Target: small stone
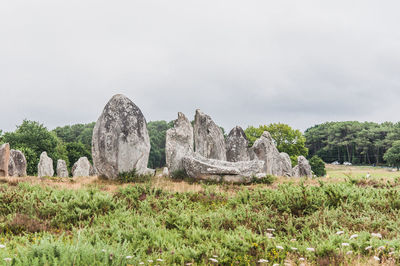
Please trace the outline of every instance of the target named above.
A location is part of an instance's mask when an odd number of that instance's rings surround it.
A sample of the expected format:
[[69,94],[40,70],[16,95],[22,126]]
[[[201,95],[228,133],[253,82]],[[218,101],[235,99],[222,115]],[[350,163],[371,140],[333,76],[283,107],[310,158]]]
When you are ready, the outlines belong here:
[[53,161],[50,157],[47,156],[47,152],[42,152],[40,156],[40,158],[38,166],[38,177],[53,177],[54,174]]
[[66,163],[64,160],[59,159],[57,162],[57,175],[58,177],[65,178],[69,176],[69,175]]
[[86,177],[90,176],[90,170],[92,166],[87,158],[88,157],[81,157],[73,166],[71,171],[74,178],[75,177]]

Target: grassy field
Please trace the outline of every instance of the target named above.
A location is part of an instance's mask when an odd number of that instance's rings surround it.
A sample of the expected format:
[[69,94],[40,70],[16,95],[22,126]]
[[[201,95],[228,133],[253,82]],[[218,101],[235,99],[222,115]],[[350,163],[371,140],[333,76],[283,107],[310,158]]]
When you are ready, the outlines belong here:
[[[400,265],[400,173],[378,168],[328,166],[328,177],[317,179],[276,178],[272,183],[246,186],[223,184],[199,184],[154,177],[144,183],[121,184],[92,178],[61,179],[57,178],[39,179],[35,177],[0,179],[0,264],[9,265],[203,265],[211,264],[232,265]],[[371,178],[364,178],[368,172]]]

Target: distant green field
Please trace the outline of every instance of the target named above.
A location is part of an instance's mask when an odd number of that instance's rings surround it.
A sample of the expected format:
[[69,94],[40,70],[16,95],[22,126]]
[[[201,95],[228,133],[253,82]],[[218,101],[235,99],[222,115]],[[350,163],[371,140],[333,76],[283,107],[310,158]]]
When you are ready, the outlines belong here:
[[396,178],[400,177],[400,172],[395,169],[391,168],[376,167],[368,166],[349,166],[337,165],[339,166],[331,165],[326,165],[328,177],[335,178],[347,177],[360,178],[367,177],[367,174],[369,174],[371,178]]
[[[52,179],[39,180],[35,177],[23,179],[0,179],[0,264],[9,265],[206,265],[214,264],[225,265],[375,265],[400,265],[400,183],[394,173],[382,180],[365,181],[361,178],[341,178],[343,173],[350,169],[330,168],[328,174],[337,174],[338,178],[304,179],[277,178],[271,185],[255,185],[249,186],[192,184],[156,178],[145,183],[120,185],[116,183],[100,181],[96,178]],[[355,167],[351,174],[355,176],[371,169]]]

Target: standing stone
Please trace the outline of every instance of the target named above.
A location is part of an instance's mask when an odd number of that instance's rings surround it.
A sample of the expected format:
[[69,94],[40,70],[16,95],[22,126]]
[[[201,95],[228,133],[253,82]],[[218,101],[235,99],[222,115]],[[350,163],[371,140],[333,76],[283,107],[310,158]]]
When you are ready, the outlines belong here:
[[0,177],[5,177],[9,175],[8,170],[10,158],[10,145],[7,143],[6,143],[0,146]]
[[248,149],[248,141],[244,131],[243,130],[240,126],[237,126],[231,130],[226,140],[226,153],[227,161],[232,162],[245,161],[249,161],[250,157]]
[[92,142],[92,153],[95,170],[100,176],[111,179],[117,178],[118,173],[131,171],[136,168],[137,173],[141,174],[149,172],[147,167],[150,149],[150,141],[147,129],[146,121],[140,109],[129,99],[123,95],[119,94],[112,97],[105,107],[94,128]]
[[169,176],[169,170],[166,166],[165,168],[164,166],[162,176],[167,177]]
[[17,150],[11,150],[10,153],[9,167],[8,172],[9,176],[16,177],[23,177],[27,176],[27,163],[26,159],[24,155],[21,151]]
[[296,165],[293,169],[293,176],[296,177],[307,177],[311,178],[312,176],[311,166],[310,165],[307,159],[303,156],[299,156],[298,159],[298,165]]
[[166,133],[166,146],[165,150],[166,154],[166,162],[167,166],[171,173],[179,170],[183,170],[182,158],[193,153],[193,142],[194,144],[193,135],[193,128],[189,120],[185,116],[184,114],[179,112],[178,114],[178,118],[175,122],[174,128],[168,129]]
[[292,165],[290,157],[287,153],[281,152],[283,153],[280,153],[281,162],[280,160],[281,166],[281,176],[291,177],[292,175]]
[[264,167],[264,172],[271,175],[280,176],[282,175],[282,168],[281,161],[282,163],[282,158],[269,132],[265,131],[259,139],[257,139],[253,145],[252,149],[256,155],[258,159],[265,162]]
[[47,176],[52,177],[54,174],[53,164],[53,160],[49,157],[48,157],[46,152],[42,152],[42,153],[40,156],[40,160],[38,166],[38,177],[45,177]]
[[226,150],[224,136],[221,128],[214,123],[210,116],[205,114],[199,110],[196,110],[194,128],[195,151],[201,155],[207,158],[219,160],[226,161]]
[[66,163],[64,160],[59,159],[57,162],[57,176],[59,177],[66,178],[64,177],[69,177],[69,175]]
[[91,175],[91,167],[92,167],[87,157],[82,157],[76,162],[75,162],[71,170],[73,177],[87,177]]

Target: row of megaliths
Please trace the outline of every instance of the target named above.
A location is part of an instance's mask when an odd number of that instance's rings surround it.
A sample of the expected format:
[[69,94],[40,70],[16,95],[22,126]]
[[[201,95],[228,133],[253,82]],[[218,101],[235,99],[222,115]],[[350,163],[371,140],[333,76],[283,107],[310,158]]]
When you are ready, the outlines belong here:
[[21,151],[17,150],[10,149],[10,144],[6,143],[0,146],[0,177],[5,177],[9,176],[14,177],[23,177],[27,175],[27,163],[26,159],[24,155]]
[[[248,147],[248,141],[242,128],[238,126],[231,130],[226,140],[220,127],[216,125],[210,117],[197,109],[193,126],[183,113],[178,113],[178,117],[173,128],[168,130],[166,136],[166,161],[170,173],[177,171],[184,171],[193,178],[221,181],[243,183],[250,182],[255,178],[260,178],[268,174],[279,176],[311,176],[311,168],[308,162],[304,157],[300,156],[296,167],[292,168],[290,158],[286,153],[279,153],[270,134],[266,132],[257,140],[252,147]],[[110,179],[116,179],[119,173],[131,171],[135,169],[138,174],[154,174],[154,170],[147,168],[150,149],[150,139],[148,134],[146,120],[140,109],[129,99],[123,95],[117,94],[106,105],[94,128],[92,142],[92,152],[94,167],[98,175]]]

